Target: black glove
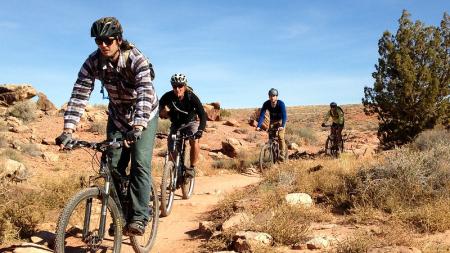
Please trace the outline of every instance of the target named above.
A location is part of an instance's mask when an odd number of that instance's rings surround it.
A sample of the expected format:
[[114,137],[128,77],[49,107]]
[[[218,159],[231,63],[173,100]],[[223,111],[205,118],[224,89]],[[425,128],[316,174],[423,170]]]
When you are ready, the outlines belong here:
[[198,130],[194,135],[195,140],[196,139],[200,139],[202,136],[203,131],[202,130]]
[[126,140],[133,143],[137,142],[141,137],[142,133],[142,130],[140,129],[134,129],[132,130],[127,132],[126,135]]
[[55,137],[55,141],[56,145],[64,145],[64,146],[72,140],[72,134],[67,132],[63,132],[61,135],[56,138]]
[[324,123],[321,124],[322,127],[326,127],[326,124]]

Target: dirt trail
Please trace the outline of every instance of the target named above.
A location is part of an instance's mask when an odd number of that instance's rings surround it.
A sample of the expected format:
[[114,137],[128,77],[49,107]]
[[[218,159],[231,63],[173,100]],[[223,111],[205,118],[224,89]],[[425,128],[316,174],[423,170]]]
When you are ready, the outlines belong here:
[[[160,220],[156,242],[151,253],[180,253],[197,252],[201,241],[193,236],[199,225],[199,221],[205,220],[205,214],[212,209],[219,200],[223,199],[224,193],[231,192],[239,188],[258,182],[261,179],[257,176],[248,176],[240,174],[230,174],[226,175],[205,176],[197,178],[194,194],[189,200],[182,200],[180,195],[176,196],[172,212],[168,217],[162,218]],[[130,246],[124,244],[122,252],[134,252]],[[182,192],[177,191],[177,195]]]

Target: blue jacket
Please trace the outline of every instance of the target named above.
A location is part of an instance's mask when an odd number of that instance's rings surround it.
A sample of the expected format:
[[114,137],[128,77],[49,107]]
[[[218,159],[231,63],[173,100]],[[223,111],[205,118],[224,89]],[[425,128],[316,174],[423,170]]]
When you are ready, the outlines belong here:
[[261,109],[260,115],[258,123],[258,125],[259,129],[264,121],[264,119],[266,110],[268,110],[270,115],[270,123],[276,122],[281,120],[282,122],[282,126],[284,129],[287,119],[287,115],[285,105],[283,101],[277,99],[277,103],[275,107],[271,107],[271,101],[267,100],[263,105]]

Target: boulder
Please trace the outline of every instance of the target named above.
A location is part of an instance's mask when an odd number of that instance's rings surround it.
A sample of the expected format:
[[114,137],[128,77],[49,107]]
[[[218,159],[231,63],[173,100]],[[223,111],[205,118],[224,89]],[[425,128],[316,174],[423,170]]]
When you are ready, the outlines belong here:
[[235,127],[240,127],[240,125],[236,120],[232,119],[228,120],[223,124],[225,125]]
[[217,101],[216,103],[208,104],[204,104],[203,107],[205,111],[207,118],[207,120],[212,121],[220,121],[220,105]]
[[242,148],[242,143],[236,139],[232,138],[228,138],[224,141],[222,141],[222,153],[232,158],[233,158],[237,157],[238,153]]
[[[249,120],[249,124],[252,126],[256,127],[259,119],[260,113],[260,108],[259,108],[254,111],[254,113],[250,116]],[[269,128],[270,121],[270,117],[268,112],[266,110],[265,117],[265,118],[263,123],[261,127],[261,129],[266,130]]]
[[10,159],[0,160],[0,164],[4,164],[0,167],[0,179],[6,178],[10,178],[14,180],[15,181],[21,181],[26,179],[28,175],[28,170],[25,166],[25,165],[17,161]]
[[45,112],[53,111],[57,110],[56,106],[50,101],[44,93],[40,92],[37,94],[39,98],[36,103],[37,109],[41,110]]
[[9,106],[15,104],[16,102],[23,101],[30,99],[37,95],[37,91],[30,85],[25,84],[21,85],[10,85],[2,84],[4,85],[0,85],[0,103],[4,106]]

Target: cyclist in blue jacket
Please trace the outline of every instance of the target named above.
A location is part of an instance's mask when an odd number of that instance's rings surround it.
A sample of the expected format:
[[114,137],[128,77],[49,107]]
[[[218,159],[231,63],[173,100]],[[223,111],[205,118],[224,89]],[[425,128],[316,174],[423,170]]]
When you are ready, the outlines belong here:
[[269,129],[269,134],[277,131],[270,131],[273,130],[278,130],[280,150],[280,160],[284,160],[286,152],[285,133],[285,129],[287,118],[286,108],[284,102],[278,99],[278,92],[275,88],[271,88],[268,93],[269,99],[263,105],[261,109],[257,127],[256,126],[256,130],[260,130],[265,118],[266,111],[269,111],[270,118]]

